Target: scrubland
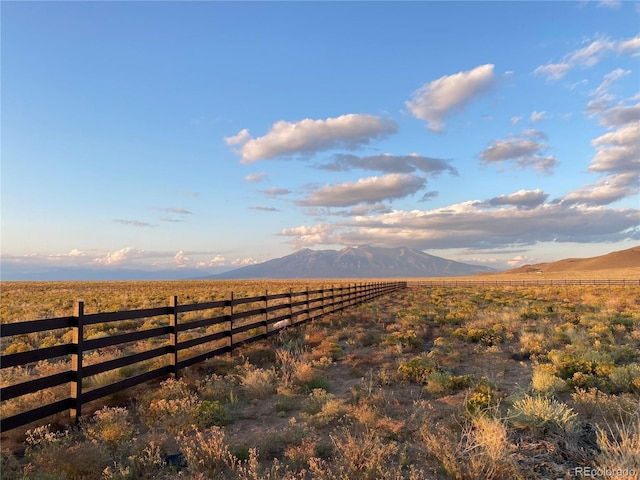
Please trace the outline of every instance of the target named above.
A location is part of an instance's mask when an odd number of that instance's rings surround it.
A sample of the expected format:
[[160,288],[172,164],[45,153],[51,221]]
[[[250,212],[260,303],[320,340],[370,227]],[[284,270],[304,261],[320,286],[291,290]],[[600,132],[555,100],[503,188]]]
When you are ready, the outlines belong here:
[[[2,478],[45,479],[206,479],[213,478],[246,479],[570,479],[601,472],[600,478],[636,480],[640,474],[640,287],[530,287],[410,288],[285,331],[277,337],[185,369],[177,379],[171,378],[114,397],[99,405],[77,427],[61,428],[62,421],[3,435]],[[151,284],[146,294],[134,295],[124,281],[118,293],[91,284],[82,295],[95,312],[165,305],[168,295],[179,295],[185,303],[225,298],[226,293],[207,285],[202,291],[184,282]],[[76,289],[63,292],[62,284],[50,301],[44,291],[22,307],[29,317],[69,315],[69,302],[78,297]],[[250,294],[298,285],[237,282],[230,288]],[[13,291],[8,299],[3,293],[3,321],[15,321],[19,295]],[[43,340],[21,339],[29,345]]]

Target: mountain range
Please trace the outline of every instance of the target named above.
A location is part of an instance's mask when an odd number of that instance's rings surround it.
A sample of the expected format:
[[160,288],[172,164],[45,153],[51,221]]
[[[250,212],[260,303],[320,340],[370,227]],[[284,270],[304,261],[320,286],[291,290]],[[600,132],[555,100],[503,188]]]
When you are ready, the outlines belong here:
[[495,272],[492,268],[458,262],[427,254],[421,251],[405,247],[391,248],[362,246],[358,247],[349,247],[339,250],[318,250],[302,249],[290,255],[208,277],[214,279],[242,279],[325,278],[394,278],[417,277],[458,276]]

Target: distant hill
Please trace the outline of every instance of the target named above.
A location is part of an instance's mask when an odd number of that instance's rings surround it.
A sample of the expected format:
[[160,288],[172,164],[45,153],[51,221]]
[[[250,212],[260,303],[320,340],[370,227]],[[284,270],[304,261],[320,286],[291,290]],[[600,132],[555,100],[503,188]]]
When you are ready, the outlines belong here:
[[473,275],[479,273],[487,273],[496,271],[488,267],[466,264],[427,254],[421,251],[404,247],[387,248],[363,246],[361,247],[348,247],[341,250],[318,250],[302,249],[290,255],[208,277],[218,279],[246,279],[267,278],[271,279],[296,278],[393,278]]
[[600,256],[585,258],[570,258],[548,263],[543,263],[532,265],[525,265],[521,267],[503,272],[504,274],[515,273],[543,273],[586,272],[604,270],[635,268],[640,268],[640,246],[624,250],[615,252]]

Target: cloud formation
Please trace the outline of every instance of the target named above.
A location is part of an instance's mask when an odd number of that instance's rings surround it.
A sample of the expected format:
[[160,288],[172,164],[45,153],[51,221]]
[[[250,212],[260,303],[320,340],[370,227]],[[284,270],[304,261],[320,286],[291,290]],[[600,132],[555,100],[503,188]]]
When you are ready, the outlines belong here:
[[137,220],[121,219],[115,219],[113,220],[115,223],[119,223],[124,225],[128,225],[136,227],[156,227],[159,225],[150,223]]
[[526,130],[518,134],[506,138],[493,141],[490,146],[480,153],[481,160],[484,165],[495,163],[500,164],[515,163],[517,168],[524,169],[532,168],[542,174],[550,174],[558,163],[553,155],[543,155],[548,147],[545,141],[547,136],[542,132],[537,130]]
[[563,59],[559,62],[539,66],[533,71],[534,75],[545,77],[548,81],[556,81],[561,79],[572,69],[577,67],[582,68],[591,68],[612,53],[625,54],[635,56],[640,54],[640,35],[629,39],[617,41],[604,36],[600,36],[591,41],[586,45],[565,55]]
[[458,171],[446,160],[424,156],[414,153],[407,155],[401,155],[385,154],[369,156],[359,156],[351,154],[337,154],[333,156],[333,161],[319,166],[319,168],[336,171],[347,171],[353,169],[358,169],[376,171],[387,173],[411,173],[417,171],[436,175],[442,172],[446,171],[453,175],[458,176]]
[[397,125],[395,121],[368,114],[347,114],[339,117],[315,120],[307,118],[298,122],[277,121],[265,135],[254,139],[245,128],[236,135],[224,138],[227,145],[238,146],[236,152],[241,156],[241,163],[249,163],[283,156],[306,155],[337,148],[352,150],[368,144],[373,140],[381,139],[397,132]]
[[416,192],[425,186],[426,180],[422,177],[410,174],[387,174],[387,175],[362,178],[355,182],[349,182],[333,185],[328,185],[312,192],[307,198],[298,202],[299,205],[308,206],[345,207],[363,203],[371,204],[385,200],[403,198]]
[[410,101],[404,103],[416,118],[427,121],[427,129],[437,133],[442,133],[444,125],[444,119],[452,113],[461,110],[473,99],[490,90],[497,80],[493,70],[495,65],[487,64],[476,67],[472,70],[459,72],[452,75],[442,77],[424,85],[414,92]]
[[[531,208],[520,208],[516,205],[491,206],[489,201],[470,201],[432,210],[394,211],[382,214],[357,217],[334,225],[322,224],[282,230],[280,234],[291,238],[290,242],[293,248],[341,244],[365,244],[390,247],[407,246],[423,249],[452,248],[502,248],[517,245],[530,245],[540,242],[578,242],[582,243],[619,241],[627,238],[640,239],[640,230],[637,221],[640,211],[636,209],[615,209],[557,202],[540,204]],[[510,201],[519,202],[515,196]]]
[[260,182],[267,178],[267,173],[265,172],[258,172],[260,173],[249,174],[244,177],[244,181],[248,183],[255,183]]
[[535,190],[520,190],[514,193],[495,197],[487,201],[486,204],[490,206],[500,206],[511,205],[524,208],[534,208],[544,203],[549,196],[550,195],[545,193],[539,188]]

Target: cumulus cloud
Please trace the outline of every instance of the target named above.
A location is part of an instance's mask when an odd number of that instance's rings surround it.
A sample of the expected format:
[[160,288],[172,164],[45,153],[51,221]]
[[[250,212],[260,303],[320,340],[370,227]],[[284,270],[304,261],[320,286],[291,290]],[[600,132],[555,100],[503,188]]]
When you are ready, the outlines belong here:
[[120,265],[131,261],[137,259],[148,257],[145,251],[131,247],[126,247],[117,251],[100,256],[93,259],[94,263],[113,266],[114,265]]
[[558,163],[553,155],[549,155],[545,156],[543,153],[548,147],[545,141],[547,136],[542,132],[537,130],[525,130],[519,134],[511,136],[505,139],[500,139],[496,140],[488,147],[479,154],[483,164],[497,163],[501,164],[510,163],[514,163],[518,168],[523,169],[532,168],[542,174],[550,174]]
[[526,190],[522,189],[514,193],[495,197],[487,201],[487,205],[494,206],[500,206],[511,205],[526,208],[534,208],[544,203],[550,194],[544,193],[541,189],[531,190]]
[[384,138],[397,132],[397,125],[395,121],[368,114],[347,114],[335,118],[319,119],[305,119],[298,122],[277,121],[265,136],[253,138],[246,129],[234,136],[225,138],[225,142],[229,145],[238,146],[236,153],[241,154],[241,163],[250,163],[265,159],[304,154],[311,154],[336,148],[352,150],[368,144],[373,140]]
[[471,70],[459,72],[452,75],[445,76],[424,85],[414,92],[410,101],[404,103],[416,118],[427,121],[427,129],[440,134],[444,126],[444,119],[453,112],[460,111],[473,99],[490,90],[496,82],[496,77],[493,71],[495,65],[488,64],[477,67]]
[[436,174],[446,171],[453,175],[458,175],[458,171],[447,160],[423,156],[415,153],[407,155],[401,155],[385,154],[369,156],[358,156],[351,154],[337,154],[333,156],[333,161],[319,166],[323,169],[338,171],[347,171],[353,168],[358,169],[377,171],[388,173],[411,173],[416,171],[420,171],[425,173]]
[[374,203],[390,199],[402,198],[414,193],[423,188],[427,181],[422,177],[410,174],[388,174],[386,175],[363,178],[355,182],[348,182],[335,185],[328,185],[312,192],[310,196],[298,203],[304,206],[323,206],[342,207],[354,205],[361,203]]
[[330,224],[323,223],[312,226],[302,226],[281,230],[279,235],[287,237],[292,237],[291,244],[292,248],[296,250],[308,246],[332,244],[331,238],[336,227]]
[[631,122],[627,124],[592,140],[592,144],[596,149],[596,153],[592,160],[588,170],[596,172],[636,173],[640,172],[640,125],[636,122]]
[[628,173],[609,175],[602,178],[594,184],[589,184],[566,195],[562,200],[565,203],[574,204],[597,205],[607,205],[632,195],[637,195],[640,190],[639,180],[637,172],[628,172]]
[[636,209],[618,209],[557,203],[541,205],[527,209],[510,206],[499,208],[485,206],[487,202],[470,201],[433,210],[395,211],[385,214],[357,217],[336,225],[304,226],[282,231],[281,235],[292,237],[291,243],[297,247],[338,244],[364,244],[393,247],[404,245],[422,249],[453,248],[496,248],[517,245],[528,245],[546,241],[565,242],[592,242],[617,241],[628,238],[640,239],[637,219],[640,211]]

